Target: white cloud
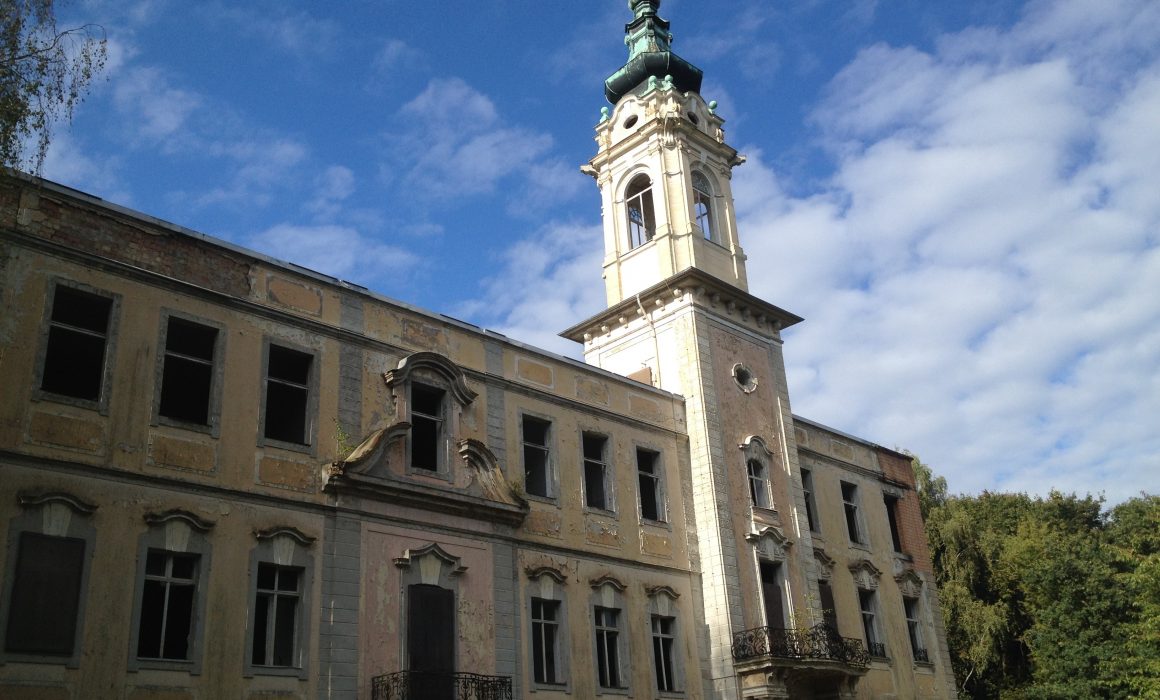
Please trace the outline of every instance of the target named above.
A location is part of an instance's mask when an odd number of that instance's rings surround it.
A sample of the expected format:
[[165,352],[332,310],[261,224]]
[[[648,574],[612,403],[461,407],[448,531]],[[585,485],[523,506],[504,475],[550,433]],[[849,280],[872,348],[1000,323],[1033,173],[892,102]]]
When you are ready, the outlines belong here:
[[378,242],[349,227],[334,225],[303,226],[290,224],[279,224],[247,238],[244,244],[278,259],[289,260],[315,271],[366,286],[388,280],[396,287],[400,279],[408,279],[420,260],[407,249]]
[[189,118],[202,104],[202,98],[193,92],[171,86],[159,69],[150,67],[131,68],[123,75],[119,76],[114,91],[115,102],[121,111],[134,114],[136,118],[132,127],[136,135],[147,140],[158,141],[180,138]]
[[[838,165],[828,186],[806,198],[788,198],[758,152],[736,175],[735,188],[754,292],[805,316],[807,322],[787,333],[786,353],[795,411],[845,430],[914,450],[950,479],[952,489],[1104,490],[1113,502],[1160,486],[1160,441],[1153,427],[1160,408],[1160,262],[1160,138],[1152,124],[1160,110],[1160,53],[1142,37],[1160,35],[1160,16],[1133,2],[1096,18],[1095,4],[1072,2],[1037,5],[1012,32],[974,30],[940,40],[936,53],[877,45],[864,50],[831,82],[814,118]],[[1136,51],[1134,65],[1122,61],[1125,43]],[[1124,26],[1148,20],[1153,31]],[[772,276],[753,275],[754,268],[777,270]]]

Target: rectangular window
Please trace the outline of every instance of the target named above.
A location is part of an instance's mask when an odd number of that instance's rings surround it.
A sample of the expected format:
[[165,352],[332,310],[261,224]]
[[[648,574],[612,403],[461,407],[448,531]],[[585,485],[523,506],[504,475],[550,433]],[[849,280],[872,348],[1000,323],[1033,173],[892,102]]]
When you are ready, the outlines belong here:
[[86,292],[58,284],[55,288],[41,379],[41,389],[55,394],[96,402],[101,398],[105,369],[107,340],[113,302],[111,298]]
[[642,519],[661,522],[665,521],[665,510],[661,487],[659,463],[659,453],[654,451],[641,448],[637,448],[638,484],[640,499],[640,511]]
[[596,606],[595,611],[595,626],[597,653],[597,663],[598,681],[601,688],[622,688],[620,673],[620,663],[618,650],[619,628],[619,609]]
[[254,666],[279,667],[298,667],[297,655],[298,643],[297,634],[299,606],[301,596],[300,585],[303,569],[295,567],[288,567],[267,563],[258,563],[257,575],[251,662]]
[[871,656],[882,658],[886,657],[885,645],[879,641],[876,625],[876,603],[874,591],[858,590],[864,633],[868,650]]
[[557,653],[560,602],[555,601],[532,598],[532,617],[533,669],[535,682],[542,684],[563,684],[558,672]]
[[747,471],[752,505],[756,507],[769,509],[770,505],[768,486],[766,475],[765,466],[760,462],[753,459],[747,460]]
[[214,356],[218,333],[217,329],[170,316],[167,324],[159,406],[158,411],[159,415],[175,420],[200,425],[210,425],[210,406],[214,374]]
[[824,580],[819,580],[819,594],[824,623],[832,629],[836,631],[838,626],[835,603],[833,593],[829,582]]
[[919,611],[919,600],[915,598],[905,597],[903,599],[909,638],[914,660],[924,662],[929,662],[929,656],[923,645]]
[[270,343],[268,348],[264,432],[265,438],[303,445],[308,444],[310,387],[313,356],[309,354]]
[[611,500],[608,493],[608,472],[605,454],[607,445],[607,437],[588,433],[584,433],[582,437],[583,445],[584,469],[585,502],[588,507],[606,510],[611,510]]
[[848,530],[848,534],[850,542],[862,545],[863,541],[860,532],[858,521],[858,510],[857,487],[852,484],[841,482],[841,488],[846,521]]
[[774,562],[760,561],[759,568],[765,612],[766,626],[775,629],[782,629],[786,628],[784,601],[782,587],[780,565]]
[[86,543],[80,539],[50,536],[31,532],[21,532],[19,537],[4,648],[6,652],[13,653],[69,657],[74,651]]
[[903,552],[898,519],[898,498],[890,495],[884,495],[884,501],[887,513],[888,519],[894,551],[899,553]]
[[196,592],[198,557],[194,555],[157,551],[148,551],[140,611],[137,658],[144,659],[189,660]]
[[545,497],[551,497],[550,480],[549,451],[548,441],[550,422],[524,415],[523,420],[523,450],[525,479],[524,484],[525,492],[530,495]]
[[816,532],[818,528],[815,514],[816,512],[816,505],[814,501],[814,490],[812,482],[812,473],[808,470],[802,468],[801,472],[803,491],[807,520],[810,531]]
[[439,471],[440,465],[441,444],[443,438],[444,408],[445,393],[441,388],[415,383],[410,387],[411,409],[411,468],[435,472]]
[[661,615],[651,615],[654,664],[657,686],[658,691],[674,692],[677,688],[674,661],[675,618]]

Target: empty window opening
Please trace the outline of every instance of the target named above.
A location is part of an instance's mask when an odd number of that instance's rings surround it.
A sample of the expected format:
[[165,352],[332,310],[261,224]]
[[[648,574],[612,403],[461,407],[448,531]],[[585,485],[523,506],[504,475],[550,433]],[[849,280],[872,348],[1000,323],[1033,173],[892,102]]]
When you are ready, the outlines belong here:
[[444,418],[443,413],[445,392],[441,389],[426,385],[416,383],[411,386],[411,468],[432,471],[439,471]]
[[608,474],[605,454],[607,441],[605,436],[584,433],[583,441],[585,502],[588,507],[606,510],[610,510],[610,501],[607,491]]
[[824,623],[833,630],[837,631],[838,625],[835,603],[832,589],[829,582],[824,580],[819,580],[819,595],[823,618]]
[[622,688],[619,660],[618,646],[619,632],[619,609],[596,606],[595,611],[595,628],[596,636],[598,681],[601,688]]
[[701,232],[705,239],[717,242],[718,238],[713,221],[713,201],[712,190],[708,180],[705,175],[699,172],[694,172],[692,176],[694,219],[695,225]]
[[899,501],[897,497],[885,495],[884,499],[891,535],[893,547],[895,552],[903,552],[898,516],[898,507]]
[[144,659],[189,660],[192,633],[198,556],[158,551],[150,551],[147,555],[140,613],[137,656]]
[[308,412],[311,372],[313,358],[310,354],[272,344],[268,348],[264,437],[297,444],[308,444]]
[[52,656],[71,656],[74,650],[85,550],[84,539],[58,537],[23,531],[19,537],[4,647],[6,652]]
[[652,184],[648,176],[642,174],[633,179],[626,190],[626,206],[630,248],[635,248],[651,241],[655,233],[655,215],[652,194]]
[[929,662],[929,656],[923,644],[919,612],[919,602],[918,598],[904,597],[903,600],[909,638],[914,659],[918,661]]
[[879,639],[876,624],[876,601],[874,592],[859,589],[859,597],[864,633],[868,650],[871,656],[882,658],[886,657],[885,645]]
[[852,484],[841,482],[841,488],[848,534],[850,542],[858,544],[862,544],[863,542],[859,528],[858,517],[857,487]]
[[677,689],[674,662],[675,617],[653,615],[651,619],[654,663],[654,668],[656,677],[657,689],[664,692],[672,692]]
[[161,416],[198,425],[209,425],[210,405],[213,381],[214,357],[218,329],[171,317],[167,325],[160,402],[158,411]]
[[535,682],[542,684],[561,684],[562,680],[558,671],[557,656],[558,651],[557,647],[559,623],[559,602],[533,598],[532,605],[533,672]]
[[751,459],[747,461],[748,479],[752,505],[761,508],[769,508],[770,505],[765,465],[757,460]]
[[808,526],[811,531],[817,531],[816,512],[816,505],[814,501],[814,490],[812,482],[812,474],[809,470],[801,469],[803,492]]
[[297,666],[296,654],[298,646],[297,633],[302,569],[266,563],[258,563],[253,634],[252,664],[256,666],[289,667]]
[[765,608],[766,626],[771,628],[782,629],[786,627],[784,607],[784,599],[782,587],[780,565],[772,562],[761,561],[759,565],[762,593]]
[[549,460],[549,449],[548,442],[550,422],[527,416],[523,416],[523,446],[525,479],[524,484],[525,492],[530,495],[545,497],[550,497]]
[[659,467],[659,453],[642,448],[637,448],[638,484],[640,499],[640,510],[642,519],[663,522],[665,518],[664,507],[661,490]]
[[100,399],[103,384],[107,339],[113,299],[57,284],[55,288],[46,350],[41,380],[41,389],[47,392],[80,399],[95,401]]

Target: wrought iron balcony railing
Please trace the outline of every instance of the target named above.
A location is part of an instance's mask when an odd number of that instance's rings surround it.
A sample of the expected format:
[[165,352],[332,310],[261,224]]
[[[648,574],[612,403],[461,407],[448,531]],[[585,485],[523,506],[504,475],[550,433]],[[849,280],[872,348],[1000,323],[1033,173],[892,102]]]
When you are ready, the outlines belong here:
[[927,650],[922,648],[915,648],[913,653],[915,661],[925,663],[930,663],[929,655]]
[[867,645],[869,653],[872,658],[879,658],[884,659],[888,658],[886,646],[884,643],[872,642]]
[[834,628],[821,624],[808,629],[787,629],[763,627],[735,633],[732,646],[732,654],[735,660],[744,660],[768,656],[777,658],[798,659],[817,659],[838,661],[854,667],[866,667],[869,663],[869,656],[861,640],[841,637]]
[[416,671],[403,671],[379,676],[372,679],[372,700],[512,700],[512,686],[510,677],[492,676],[464,673]]

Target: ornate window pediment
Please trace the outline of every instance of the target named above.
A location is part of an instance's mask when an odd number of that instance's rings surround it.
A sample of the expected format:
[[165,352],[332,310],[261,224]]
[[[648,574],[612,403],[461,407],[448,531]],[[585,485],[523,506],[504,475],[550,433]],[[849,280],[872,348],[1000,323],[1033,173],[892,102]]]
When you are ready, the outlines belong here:
[[207,532],[214,526],[214,522],[202,518],[193,513],[180,509],[174,509],[159,513],[147,513],[144,517],[146,523],[153,526],[162,525],[172,522],[182,522],[191,528],[200,532]]
[[821,580],[828,580],[832,579],[833,571],[836,561],[831,557],[820,547],[814,547],[814,557],[817,564],[818,578]]
[[430,352],[416,352],[400,360],[396,368],[387,372],[383,376],[389,387],[409,381],[413,374],[429,373],[443,380],[452,395],[461,406],[465,406],[474,401],[478,394],[468,387],[464,373],[457,365],[438,353]]
[[394,563],[399,569],[409,570],[414,563],[418,564],[423,583],[430,583],[437,585],[445,569],[447,577],[453,577],[461,575],[466,572],[468,567],[461,564],[461,559],[448,553],[437,543],[433,542],[418,549],[408,549],[404,551],[403,555],[394,559]]
[[757,532],[752,532],[746,535],[746,540],[754,544],[761,558],[777,562],[784,562],[787,557],[788,549],[792,546],[793,542],[781,532],[779,528],[768,526]]
[[849,565],[849,570],[853,576],[856,587],[865,590],[874,590],[878,588],[879,580],[882,573],[870,560],[863,558]]
[[907,569],[894,577],[903,596],[907,598],[916,598],[920,597],[923,586],[923,579],[912,569]]
[[594,578],[589,581],[590,585],[593,589],[597,589],[608,586],[619,592],[626,590],[626,585],[618,579],[607,573],[597,578]]

